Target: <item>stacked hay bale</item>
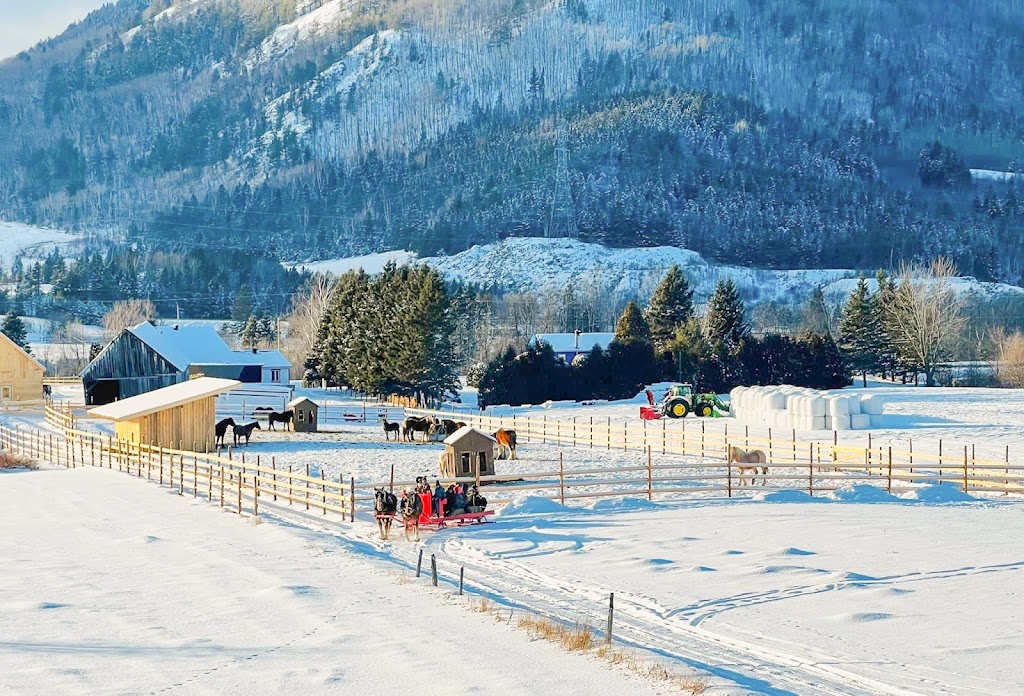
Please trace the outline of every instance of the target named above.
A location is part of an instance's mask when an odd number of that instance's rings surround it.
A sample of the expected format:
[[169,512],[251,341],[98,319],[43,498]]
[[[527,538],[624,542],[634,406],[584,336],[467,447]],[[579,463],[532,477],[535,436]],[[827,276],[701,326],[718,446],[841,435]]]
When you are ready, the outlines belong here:
[[737,387],[730,392],[731,403],[730,410],[732,416],[745,422],[765,425],[770,427],[803,430],[856,430],[883,427],[884,397],[876,394],[845,394],[784,385],[771,386]]

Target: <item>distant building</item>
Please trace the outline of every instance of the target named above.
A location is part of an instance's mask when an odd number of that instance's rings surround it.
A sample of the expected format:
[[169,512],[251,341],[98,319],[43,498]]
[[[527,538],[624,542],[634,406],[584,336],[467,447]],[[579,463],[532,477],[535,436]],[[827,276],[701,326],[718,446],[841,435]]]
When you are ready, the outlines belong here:
[[291,398],[290,367],[278,351],[232,351],[211,325],[180,325],[173,324],[157,326],[144,322],[136,326],[125,329],[81,372],[87,405],[102,405],[180,383],[197,376],[236,380],[244,384],[231,396],[245,399],[246,388],[258,388],[262,396],[270,392],[280,392],[279,398],[271,400],[271,404],[284,403]]
[[44,366],[4,334],[0,332],[0,401],[35,401],[43,398],[43,386]]
[[614,333],[593,333],[575,332],[573,333],[553,333],[535,334],[528,344],[531,348],[543,343],[550,346],[555,356],[570,364],[577,355],[589,353],[595,346],[599,346],[606,351],[614,338]]

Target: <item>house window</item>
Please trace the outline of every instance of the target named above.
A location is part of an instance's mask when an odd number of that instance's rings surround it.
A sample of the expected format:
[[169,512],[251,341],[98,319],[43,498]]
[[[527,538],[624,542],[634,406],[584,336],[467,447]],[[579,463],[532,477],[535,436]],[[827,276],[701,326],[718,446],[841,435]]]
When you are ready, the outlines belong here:
[[271,382],[275,382],[275,383],[280,381],[280,369],[271,369]]
[[0,398],[5,400],[9,400],[13,398],[13,391],[11,386],[2,386],[0,389]]

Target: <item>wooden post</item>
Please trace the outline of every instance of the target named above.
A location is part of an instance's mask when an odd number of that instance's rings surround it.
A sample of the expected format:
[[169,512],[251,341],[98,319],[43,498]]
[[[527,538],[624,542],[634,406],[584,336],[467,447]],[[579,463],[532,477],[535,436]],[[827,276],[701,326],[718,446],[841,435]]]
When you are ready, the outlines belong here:
[[415,577],[420,577],[423,554],[423,550],[422,546],[419,550]]
[[437,588],[438,582],[437,567],[435,554],[431,554],[431,573],[432,585]]
[[350,521],[354,523],[355,517],[355,496],[354,475],[350,477]]
[[593,449],[594,445],[594,433],[593,420],[593,416],[590,416],[589,420],[590,434],[589,441],[590,439],[590,449]]
[[809,457],[808,461],[809,481],[809,495],[813,497],[814,492],[813,481],[814,450],[814,444],[809,444]]
[[792,460],[795,464],[797,455],[796,452],[796,447],[795,428],[791,430],[792,446]]
[[394,465],[392,462],[391,466],[390,477],[389,488],[389,492],[393,493],[394,489]]
[[610,422],[611,420],[610,415],[607,419],[607,448],[610,452],[611,446],[611,426]]
[[888,481],[887,492],[891,493],[892,485],[892,449],[891,444],[888,448]]
[[773,457],[772,446],[773,442],[772,435],[772,430],[770,426],[768,429],[768,460],[773,462]]
[[663,418],[661,419],[662,425],[662,455],[666,455],[666,428],[667,420]]
[[623,450],[625,453],[628,449],[629,440],[628,437],[628,421],[624,421],[623,426],[624,424],[624,431]]
[[236,480],[237,496],[237,511],[240,516],[242,513],[242,490],[243,480],[240,472]]
[[938,474],[939,482],[941,483],[943,472],[943,442],[941,437],[938,442]]
[[308,512],[309,508],[309,480],[308,482],[309,474],[309,465],[307,462],[305,465],[305,476],[307,480],[304,481],[305,495],[304,494],[305,502],[305,508]]
[[224,506],[224,491],[225,487],[224,476],[224,469],[223,464],[219,465],[220,475],[220,507],[223,508]]
[[277,502],[277,489],[276,466],[276,456],[272,456],[272,470],[273,492],[273,498],[274,502]]
[[546,444],[546,434],[547,436],[546,427],[546,414],[542,416],[542,444]]
[[653,501],[652,482],[652,455],[651,448],[649,445],[647,448],[647,492],[649,501]]
[[726,459],[727,477],[727,487],[728,497],[732,498],[732,482],[731,471],[732,467],[727,455]]
[[964,447],[963,470],[963,489],[965,493],[968,492],[968,448],[966,444]]
[[184,460],[184,453],[179,456],[179,496],[183,495],[183,482],[185,465]]
[[322,494],[322,505],[323,515],[327,515],[326,500],[326,492],[324,472],[321,466],[320,470],[320,474]]
[[[339,474],[339,478],[338,482],[339,486],[338,490],[339,494],[339,498],[342,494],[344,489],[344,483],[343,474]],[[342,517],[342,521],[345,521],[346,514],[344,508],[344,500],[339,500],[339,508],[341,512]]]
[[609,599],[608,613],[605,637],[605,644],[610,645],[612,641],[613,620],[614,608],[614,593],[611,593]]
[[463,595],[464,575],[464,566],[460,567],[459,586],[459,595],[461,596]]
[[563,506],[565,502],[564,479],[564,462],[562,453],[560,451],[559,456],[559,464],[560,468],[559,475],[560,501]]
[[194,455],[193,474],[193,497],[196,498],[198,493],[198,455]]
[[[164,450],[162,445],[158,445],[159,451],[159,485],[163,486],[163,479],[164,467],[163,462]],[[109,465],[109,459],[108,462]]]
[[577,437],[576,430],[576,417],[574,416],[572,420],[572,447],[576,448],[576,441]]
[[292,486],[293,486],[292,470],[292,465],[288,465],[288,481],[287,486],[288,502],[289,506],[293,504]]

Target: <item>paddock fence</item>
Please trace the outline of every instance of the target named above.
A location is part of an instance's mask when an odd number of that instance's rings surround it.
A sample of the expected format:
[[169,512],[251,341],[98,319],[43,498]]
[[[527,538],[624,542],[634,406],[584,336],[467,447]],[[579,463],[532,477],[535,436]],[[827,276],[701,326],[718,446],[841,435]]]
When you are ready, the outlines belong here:
[[[841,445],[834,431],[832,443],[797,440],[795,430],[782,431],[790,437],[778,437],[778,429],[767,429],[767,435],[751,433],[748,426],[730,429],[727,423],[722,431],[707,429],[705,419],[675,421],[670,429],[668,419],[616,423],[611,420],[589,417],[570,420],[511,416],[496,417],[411,408],[407,415],[455,420],[491,433],[500,429],[515,430],[519,442],[549,444],[567,448],[630,452],[645,454],[649,463],[653,454],[680,457],[690,460],[631,468],[647,473],[646,480],[631,481],[635,485],[647,484],[655,492],[695,492],[699,490],[732,493],[748,487],[739,482],[738,465],[726,466],[730,447],[761,450],[766,455],[769,483],[781,483],[783,488],[799,488],[812,495],[836,490],[854,483],[870,483],[895,493],[907,491],[922,484],[953,483],[965,492],[1024,494],[1024,466],[1011,460],[1009,447],[1004,448],[1002,459],[977,454],[974,445],[943,446],[943,442],[908,449],[872,443],[868,433],[868,445]],[[571,476],[613,474],[629,471],[630,467],[571,472]],[[553,476],[556,472],[530,472],[530,476]],[[682,487],[658,487],[665,484],[681,483]],[[665,477],[654,477],[656,471],[666,471]],[[758,491],[779,487],[757,486]]]

